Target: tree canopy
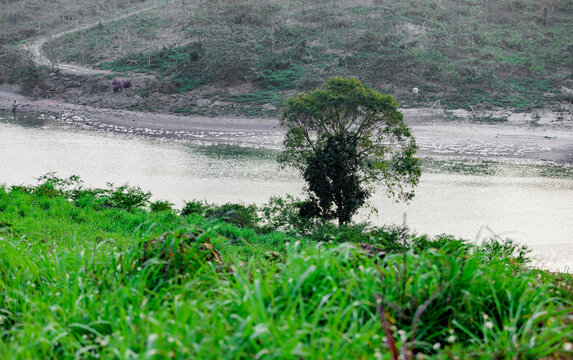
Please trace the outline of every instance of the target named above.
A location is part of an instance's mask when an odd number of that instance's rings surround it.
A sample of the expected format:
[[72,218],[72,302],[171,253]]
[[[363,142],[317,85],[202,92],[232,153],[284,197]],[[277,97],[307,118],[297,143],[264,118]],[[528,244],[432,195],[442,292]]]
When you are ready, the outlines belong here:
[[384,184],[389,195],[404,200],[409,200],[414,196],[413,188],[418,183],[421,172],[419,159],[415,157],[417,146],[409,128],[403,121],[403,115],[398,109],[399,105],[391,95],[384,95],[354,79],[334,78],[328,80],[321,89],[307,92],[287,99],[280,120],[281,125],[287,128],[283,150],[278,159],[284,165],[290,165],[300,170],[307,183],[311,202],[315,204],[323,218],[338,218],[339,224],[346,224],[373,192],[375,184]]

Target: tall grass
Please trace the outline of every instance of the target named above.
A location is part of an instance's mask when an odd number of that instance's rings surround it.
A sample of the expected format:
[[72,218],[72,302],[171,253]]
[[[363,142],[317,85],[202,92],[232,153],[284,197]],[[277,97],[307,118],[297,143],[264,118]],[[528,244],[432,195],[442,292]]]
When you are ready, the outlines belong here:
[[[497,251],[495,246],[477,247],[460,240],[419,237],[409,246],[390,247],[392,236],[379,231],[380,242],[372,235],[371,243],[387,250],[385,257],[360,249],[348,234],[342,244],[314,240],[310,237],[262,230],[251,223],[240,224],[210,219],[195,211],[183,217],[173,210],[149,211],[143,206],[124,209],[118,204],[101,207],[101,201],[78,202],[59,186],[45,183],[35,187],[0,187],[0,359],[64,358],[100,358],[294,359],[393,358],[392,350],[406,357],[459,358],[517,358],[572,357],[569,347],[573,340],[573,281],[570,275],[540,272],[523,265],[512,251]],[[222,261],[213,256],[215,250]]]

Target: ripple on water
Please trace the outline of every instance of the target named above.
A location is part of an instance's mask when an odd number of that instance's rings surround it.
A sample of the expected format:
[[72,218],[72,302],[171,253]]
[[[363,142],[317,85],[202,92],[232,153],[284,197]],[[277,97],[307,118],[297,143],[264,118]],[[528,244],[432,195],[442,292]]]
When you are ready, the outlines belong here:
[[[220,203],[228,202],[265,203],[270,196],[289,194],[301,195],[304,183],[294,171],[279,171],[275,159],[278,151],[225,145],[203,146],[169,140],[159,140],[110,133],[82,131],[69,125],[63,125],[50,119],[11,118],[0,121],[0,183],[13,184],[34,183],[36,177],[54,170],[59,176],[80,175],[89,186],[105,186],[107,181],[119,184],[130,183],[152,192],[156,199],[168,199],[181,206],[184,200],[197,199]],[[404,213],[407,213],[407,225],[416,232],[433,234],[448,233],[474,240],[485,225],[501,236],[508,236],[531,246],[540,261],[553,269],[560,269],[573,266],[573,178],[570,171],[540,164],[496,161],[475,161],[470,159],[448,162],[442,159],[431,159],[416,191],[416,197],[410,205],[396,204],[379,191],[370,200],[380,213],[370,220],[377,224],[402,223]],[[551,177],[543,176],[545,170]],[[367,219],[364,212],[360,218]]]

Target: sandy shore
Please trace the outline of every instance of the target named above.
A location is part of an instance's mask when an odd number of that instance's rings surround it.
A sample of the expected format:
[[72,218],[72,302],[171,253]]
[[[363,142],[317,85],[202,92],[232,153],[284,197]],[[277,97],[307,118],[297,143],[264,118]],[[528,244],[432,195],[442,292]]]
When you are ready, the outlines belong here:
[[[176,139],[208,144],[212,143],[259,147],[280,148],[284,132],[280,127],[277,119],[264,118],[179,116],[181,115],[100,108],[62,102],[57,100],[28,98],[18,93],[16,87],[3,85],[0,89],[0,108],[10,112],[15,99],[18,105],[17,112],[46,117],[69,123],[73,123],[88,129],[153,137]],[[509,117],[509,121],[498,123],[481,123],[462,119],[446,120],[440,110],[423,109],[403,109],[405,120],[412,129],[422,155],[518,158],[522,159],[545,160],[573,164],[573,117],[570,112],[564,116],[549,112],[533,121],[524,114],[516,114]]]

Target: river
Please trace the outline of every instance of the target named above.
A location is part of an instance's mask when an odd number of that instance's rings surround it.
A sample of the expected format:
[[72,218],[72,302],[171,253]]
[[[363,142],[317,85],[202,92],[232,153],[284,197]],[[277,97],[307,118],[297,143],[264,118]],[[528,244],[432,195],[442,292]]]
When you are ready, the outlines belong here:
[[[136,185],[153,193],[155,199],[171,200],[180,208],[184,201],[194,199],[217,203],[235,202],[263,204],[272,195],[302,195],[304,185],[298,174],[292,171],[279,170],[275,162],[277,150],[223,145],[198,145],[170,140],[152,139],[100,131],[85,131],[74,125],[22,115],[15,118],[10,114],[0,113],[0,184],[32,184],[39,175],[55,171],[60,178],[77,174],[90,186],[104,187],[107,183]],[[373,224],[402,224],[405,215],[407,225],[414,231],[433,235],[446,233],[476,241],[493,234],[514,239],[527,245],[533,250],[536,265],[560,271],[573,269],[573,176],[539,176],[539,165],[493,162],[484,173],[479,165],[474,172],[443,171],[434,166],[424,173],[412,204],[397,204],[379,191],[370,201],[378,210],[378,214],[369,217]],[[359,218],[367,219],[364,211]]]

